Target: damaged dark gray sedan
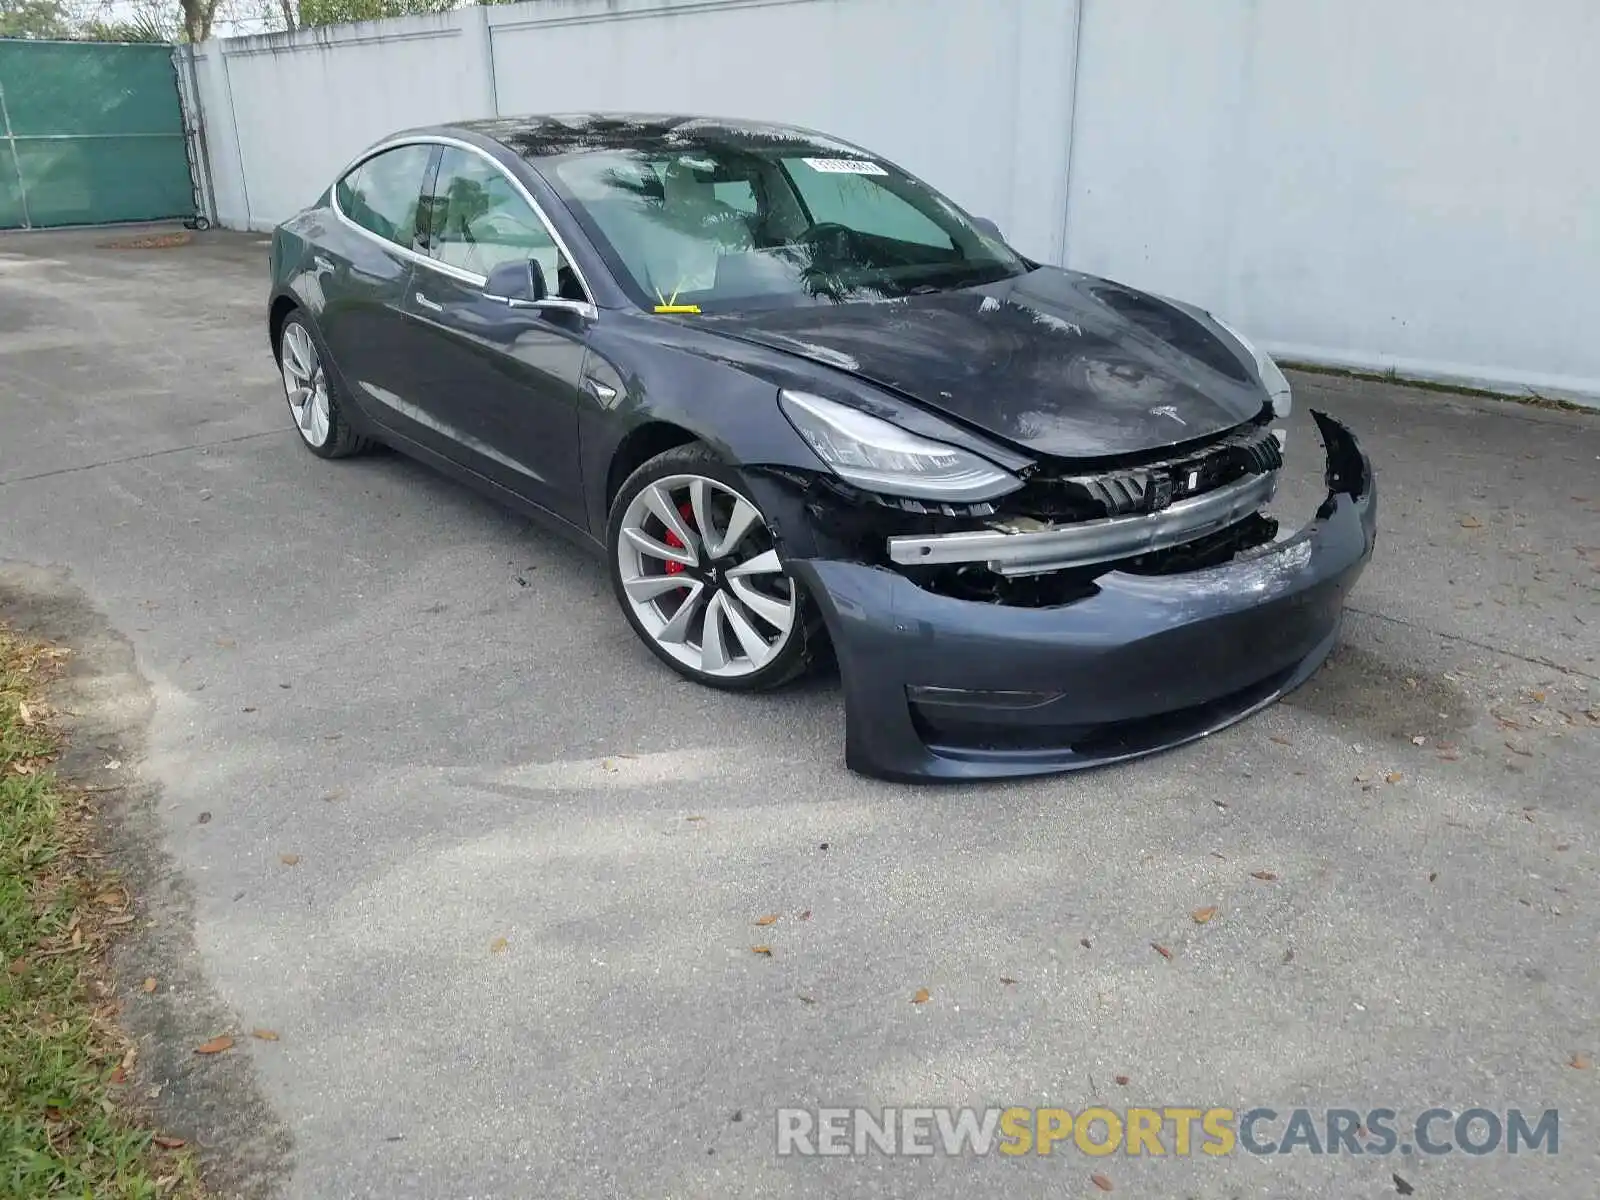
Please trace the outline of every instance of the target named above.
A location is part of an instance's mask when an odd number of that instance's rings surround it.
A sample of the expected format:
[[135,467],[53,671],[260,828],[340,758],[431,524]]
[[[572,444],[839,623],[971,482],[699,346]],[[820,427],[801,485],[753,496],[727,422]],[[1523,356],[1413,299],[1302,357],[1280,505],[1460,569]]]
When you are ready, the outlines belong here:
[[1279,370],[1241,336],[1198,308],[1029,260],[933,189],[867,150],[801,129],[683,117],[592,114],[483,122],[408,131],[371,148],[273,238],[269,330],[295,424],[312,453],[337,459],[379,440],[420,458],[603,551],[623,615],[659,660],[694,681],[729,690],[768,689],[796,678],[830,645],[844,681],[848,765],[895,779],[971,778],[1055,771],[1121,760],[1204,736],[1261,708],[1307,679],[1334,646],[1345,597],[1372,552],[1376,512],[1371,464],[1342,424],[1314,413],[1327,455],[1327,498],[1302,530],[1284,533],[1262,511],[1277,487],[1291,389]]

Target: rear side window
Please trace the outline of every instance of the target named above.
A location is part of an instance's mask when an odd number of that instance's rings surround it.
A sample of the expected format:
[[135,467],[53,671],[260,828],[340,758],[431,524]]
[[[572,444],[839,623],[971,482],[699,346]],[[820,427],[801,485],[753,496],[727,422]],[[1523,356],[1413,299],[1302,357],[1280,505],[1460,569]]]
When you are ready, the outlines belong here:
[[416,239],[420,192],[433,147],[424,143],[397,147],[368,159],[341,179],[336,188],[336,197],[340,210],[359,226],[397,245],[411,250]]

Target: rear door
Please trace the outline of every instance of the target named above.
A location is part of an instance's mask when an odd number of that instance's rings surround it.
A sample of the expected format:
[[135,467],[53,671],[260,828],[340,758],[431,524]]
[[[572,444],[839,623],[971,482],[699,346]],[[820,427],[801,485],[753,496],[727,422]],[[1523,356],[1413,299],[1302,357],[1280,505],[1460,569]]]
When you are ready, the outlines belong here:
[[382,150],[351,169],[335,186],[334,199],[340,236],[324,240],[314,263],[324,298],[320,326],[336,367],[362,409],[378,421],[435,449],[441,448],[438,437],[415,419],[415,347],[410,340],[405,305],[412,274],[423,255],[427,232],[422,201],[440,147],[431,143],[409,143]]
[[406,305],[420,369],[417,400],[431,425],[448,431],[458,461],[532,502],[578,524],[584,522],[577,415],[589,317],[571,309],[516,308],[484,296],[488,272],[505,263],[539,262],[552,298],[587,302],[588,297],[547,222],[524,189],[497,163],[481,152],[453,145],[443,149],[428,207],[430,214],[429,256],[413,276]]

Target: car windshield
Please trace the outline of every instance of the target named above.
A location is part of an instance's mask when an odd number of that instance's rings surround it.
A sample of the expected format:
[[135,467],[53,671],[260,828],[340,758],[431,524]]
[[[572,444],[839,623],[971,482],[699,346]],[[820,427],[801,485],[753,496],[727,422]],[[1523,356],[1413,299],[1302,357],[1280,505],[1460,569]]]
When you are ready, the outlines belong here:
[[547,162],[549,177],[622,283],[646,309],[716,311],[888,299],[991,282],[1027,271],[1026,263],[1000,241],[978,229],[958,208],[921,181],[859,152],[788,145],[778,147],[676,146],[669,150],[607,150],[566,155]]

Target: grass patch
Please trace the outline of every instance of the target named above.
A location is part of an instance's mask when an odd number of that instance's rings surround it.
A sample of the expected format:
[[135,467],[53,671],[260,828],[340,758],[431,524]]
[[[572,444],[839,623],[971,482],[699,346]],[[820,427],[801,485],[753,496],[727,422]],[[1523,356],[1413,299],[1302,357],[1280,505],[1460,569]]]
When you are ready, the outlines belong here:
[[0,625],[0,1197],[39,1200],[49,1197],[198,1197],[200,1193],[190,1155],[160,1147],[137,1122],[123,1081],[135,1058],[115,1023],[117,1008],[106,982],[104,954],[111,936],[134,920],[126,893],[97,867],[90,850],[90,814],[86,798],[59,781],[52,767],[59,744],[40,691],[62,662],[65,652],[21,641]]

